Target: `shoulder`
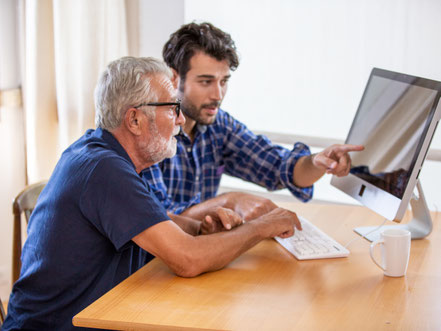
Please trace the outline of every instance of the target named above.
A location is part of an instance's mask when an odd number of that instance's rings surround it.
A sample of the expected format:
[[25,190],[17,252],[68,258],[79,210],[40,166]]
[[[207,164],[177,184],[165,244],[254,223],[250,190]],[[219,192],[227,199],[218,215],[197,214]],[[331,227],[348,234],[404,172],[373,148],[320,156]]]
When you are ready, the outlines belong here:
[[93,158],[93,159],[90,165],[89,178],[88,178],[90,182],[100,183],[102,185],[106,183],[111,179],[115,179],[118,184],[126,187],[131,185],[135,182],[139,182],[140,178],[133,165],[126,159],[114,153],[102,153],[99,158]]
[[63,154],[61,160],[65,163],[78,168],[77,171],[86,173],[95,172],[97,168],[101,174],[107,177],[114,172],[123,171],[135,172],[134,166],[126,152],[116,139],[108,132],[104,130],[99,129],[95,130],[89,130],[79,139],[68,148]]
[[222,109],[219,108],[218,113],[216,117],[215,124],[222,126],[228,126],[235,123],[241,123],[238,121],[231,115],[226,111]]
[[254,133],[242,122],[235,118],[227,112],[223,110],[219,109],[219,115],[217,119],[219,121],[220,125],[224,130],[225,134],[237,138],[242,137],[245,139],[255,139],[256,137]]
[[215,122],[214,124],[209,127],[211,127],[215,130],[219,130],[227,134],[231,134],[232,133],[237,134],[240,132],[245,131],[249,131],[245,124],[239,121],[226,111],[219,109]]

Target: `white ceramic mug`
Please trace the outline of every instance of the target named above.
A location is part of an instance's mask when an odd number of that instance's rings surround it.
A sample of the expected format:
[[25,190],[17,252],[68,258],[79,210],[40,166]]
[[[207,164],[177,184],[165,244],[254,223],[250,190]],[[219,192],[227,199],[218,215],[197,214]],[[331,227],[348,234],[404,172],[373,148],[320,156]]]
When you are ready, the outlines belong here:
[[[410,254],[411,238],[411,234],[408,230],[397,228],[395,229],[386,229],[381,234],[381,239],[373,242],[370,247],[370,255],[375,264],[383,270],[386,276],[395,277],[400,277],[406,274]],[[374,257],[374,248],[377,244],[381,245],[381,264]]]

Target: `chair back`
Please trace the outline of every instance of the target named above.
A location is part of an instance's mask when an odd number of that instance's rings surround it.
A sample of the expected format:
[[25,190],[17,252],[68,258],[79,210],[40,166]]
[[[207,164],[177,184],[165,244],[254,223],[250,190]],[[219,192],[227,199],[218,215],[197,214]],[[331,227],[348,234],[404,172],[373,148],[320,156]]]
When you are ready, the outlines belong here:
[[4,322],[6,317],[6,314],[0,297],[0,325],[1,327]]
[[21,265],[22,235],[21,225],[22,223],[22,215],[25,215],[26,227],[31,214],[36,204],[38,197],[46,184],[47,184],[47,181],[42,181],[28,186],[16,196],[13,202],[13,214],[14,218],[13,231],[12,265],[12,284],[14,284],[18,278],[20,273]]

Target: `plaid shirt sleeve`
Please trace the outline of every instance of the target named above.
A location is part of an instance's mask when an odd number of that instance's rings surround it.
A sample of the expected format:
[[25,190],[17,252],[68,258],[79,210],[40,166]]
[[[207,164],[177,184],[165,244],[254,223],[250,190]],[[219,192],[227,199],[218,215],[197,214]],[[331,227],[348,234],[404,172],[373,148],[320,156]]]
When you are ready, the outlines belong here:
[[224,126],[229,133],[225,135],[224,144],[224,151],[225,173],[254,183],[264,187],[271,191],[286,188],[294,195],[302,201],[306,202],[312,198],[313,192],[313,186],[305,188],[298,187],[293,184],[293,173],[294,167],[298,159],[304,156],[311,154],[308,146],[302,143],[296,143],[291,151],[280,146],[272,144],[270,140],[266,137],[261,135],[257,136],[249,130],[245,125],[234,119],[226,113],[224,113]]

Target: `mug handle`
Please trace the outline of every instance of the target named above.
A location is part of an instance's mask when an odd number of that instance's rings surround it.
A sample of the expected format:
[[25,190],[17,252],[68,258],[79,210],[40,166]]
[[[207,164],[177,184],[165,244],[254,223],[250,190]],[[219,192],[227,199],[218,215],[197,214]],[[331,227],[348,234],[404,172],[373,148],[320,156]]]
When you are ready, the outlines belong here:
[[375,241],[370,245],[370,254],[371,258],[376,265],[384,271],[385,271],[385,268],[379,264],[375,258],[374,258],[373,254],[374,248],[377,244],[384,245],[384,239],[380,239]]

